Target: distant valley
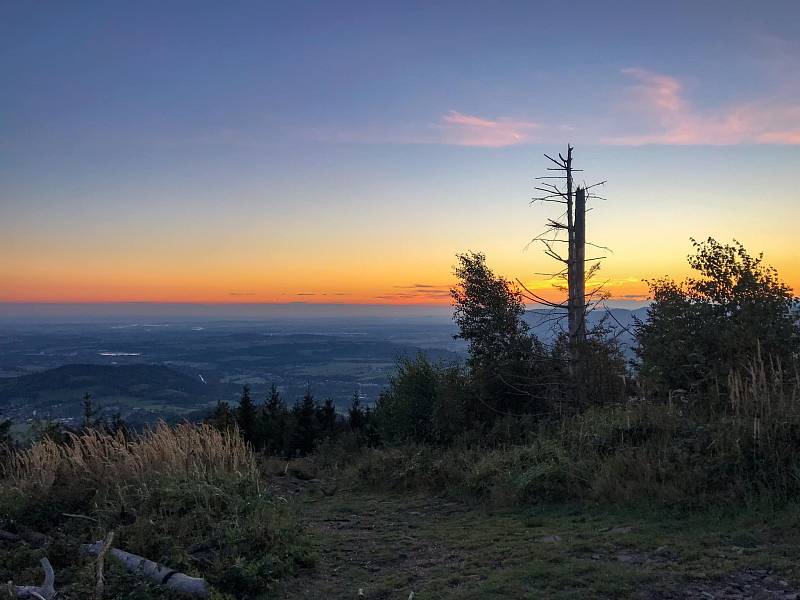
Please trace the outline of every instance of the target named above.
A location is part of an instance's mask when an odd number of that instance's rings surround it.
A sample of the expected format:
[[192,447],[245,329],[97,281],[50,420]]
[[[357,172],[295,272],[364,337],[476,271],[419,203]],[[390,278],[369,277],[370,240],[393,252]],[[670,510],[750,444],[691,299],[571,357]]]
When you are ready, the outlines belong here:
[[[424,352],[437,361],[456,362],[466,356],[464,343],[454,338],[456,328],[446,311],[433,316],[295,318],[238,321],[202,319],[123,319],[118,317],[69,323],[0,322],[0,415],[21,423],[36,418],[58,419],[72,424],[80,415],[81,397],[88,391],[106,417],[117,412],[135,425],[163,418],[170,421],[199,417],[219,400],[236,403],[244,383],[250,386],[257,401],[261,402],[274,382],[290,406],[309,389],[319,399],[332,398],[340,411],[346,410],[356,392],[364,404],[374,403],[387,383],[398,358]],[[531,311],[525,317],[539,338],[552,341],[560,326],[551,311]],[[645,310],[612,309],[613,316],[605,316],[611,326],[631,327],[635,316],[644,318]],[[591,318],[595,322],[605,314],[597,311]],[[619,339],[631,339],[624,331]]]

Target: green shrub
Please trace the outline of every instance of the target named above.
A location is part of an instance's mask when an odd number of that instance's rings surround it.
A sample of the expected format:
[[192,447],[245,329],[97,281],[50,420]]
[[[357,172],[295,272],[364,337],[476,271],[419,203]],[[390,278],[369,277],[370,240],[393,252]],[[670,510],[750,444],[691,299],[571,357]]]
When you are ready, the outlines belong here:
[[[549,421],[503,419],[496,421],[490,435],[462,433],[450,446],[402,445],[363,452],[356,457],[348,473],[359,481],[396,490],[422,490],[497,504],[511,504],[579,500],[614,503],[642,502],[692,506],[715,502],[740,504],[765,497],[781,502],[800,494],[800,382],[796,373],[792,379],[776,364],[768,364],[757,355],[743,371],[730,375],[730,401],[713,414],[682,401],[668,403],[643,401],[592,407],[578,414]],[[529,426],[526,436],[513,428]]]
[[[90,559],[81,556],[79,545],[101,539],[110,531],[115,531],[115,546],[188,573],[202,576],[225,593],[239,596],[266,592],[278,580],[314,562],[300,522],[291,507],[268,492],[260,476],[255,456],[236,431],[220,431],[209,426],[180,425],[173,428],[163,425],[134,438],[94,431],[72,436],[63,446],[46,439],[16,454],[7,468],[0,486],[0,528],[14,529],[26,527],[48,533],[53,540],[47,550],[70,597],[83,597],[77,591],[91,582]],[[25,573],[0,570],[0,575],[20,581]],[[146,585],[140,590],[143,598],[158,597]],[[127,584],[127,578],[110,578],[111,590],[115,581]]]

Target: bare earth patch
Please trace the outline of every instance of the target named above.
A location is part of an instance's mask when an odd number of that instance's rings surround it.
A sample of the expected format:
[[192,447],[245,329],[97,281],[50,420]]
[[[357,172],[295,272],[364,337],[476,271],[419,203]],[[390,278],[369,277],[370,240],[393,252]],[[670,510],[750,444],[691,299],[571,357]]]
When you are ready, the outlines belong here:
[[627,598],[645,600],[689,598],[798,600],[800,576],[800,528],[794,511],[765,515],[754,512],[734,518],[694,515],[676,517],[648,511],[634,513],[576,506],[553,506],[524,509],[490,510],[447,499],[342,489],[319,480],[301,481],[288,475],[275,484],[298,503],[314,539],[318,557],[317,566],[284,583],[281,598],[337,599],[341,598],[406,599],[447,598]]

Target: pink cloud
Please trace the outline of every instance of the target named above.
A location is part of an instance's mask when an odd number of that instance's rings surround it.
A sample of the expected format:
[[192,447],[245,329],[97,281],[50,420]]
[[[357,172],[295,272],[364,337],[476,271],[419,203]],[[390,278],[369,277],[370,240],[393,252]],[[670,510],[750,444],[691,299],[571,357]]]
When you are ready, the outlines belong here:
[[627,91],[627,100],[617,110],[625,111],[628,121],[637,114],[645,118],[644,127],[648,131],[640,131],[605,137],[604,141],[611,144],[628,145],[660,144],[683,145],[785,144],[800,144],[800,103],[791,100],[767,99],[725,106],[711,110],[701,110],[691,104],[685,97],[683,84],[678,79],[639,68],[622,69],[623,74],[633,79],[634,83]]
[[341,142],[370,143],[431,144],[496,148],[533,142],[533,133],[541,126],[536,122],[507,118],[489,119],[452,110],[439,117],[438,121],[425,123],[389,124],[369,126],[359,129],[346,131],[342,130],[323,132],[319,130],[312,131],[308,135],[318,140]]
[[534,122],[502,118],[492,120],[451,110],[448,114],[443,115],[440,122],[437,126],[441,133],[440,143],[465,146],[500,147],[527,143],[531,143],[531,134],[541,126]]
[[748,99],[712,106],[693,103],[691,93],[693,86],[676,77],[637,67],[622,68],[623,83],[614,99],[597,97],[591,98],[588,114],[565,115],[566,120],[559,123],[542,118],[535,121],[522,118],[481,116],[450,110],[433,121],[381,122],[348,131],[336,131],[323,135],[318,130],[312,134],[316,139],[368,143],[431,144],[496,148],[536,143],[560,143],[564,142],[634,146],[647,145],[707,145],[718,146],[744,144],[800,145],[800,61],[796,59],[798,46],[782,44],[778,59],[769,59],[759,67],[769,84],[751,86],[750,92],[764,91]]

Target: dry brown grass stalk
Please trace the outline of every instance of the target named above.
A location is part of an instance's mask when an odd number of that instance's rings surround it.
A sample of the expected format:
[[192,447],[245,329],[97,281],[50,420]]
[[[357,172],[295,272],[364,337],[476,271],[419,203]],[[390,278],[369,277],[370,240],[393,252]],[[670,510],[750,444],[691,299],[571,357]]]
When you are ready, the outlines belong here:
[[70,434],[67,444],[59,444],[49,439],[45,439],[18,453],[11,459],[4,474],[12,486],[27,492],[48,492],[58,477],[106,488],[124,484],[144,484],[164,478],[208,481],[232,475],[257,479],[257,469],[255,457],[236,431],[220,431],[207,425],[180,424],[172,428],[163,422],[138,436],[127,438],[121,433],[113,434],[98,431]]

